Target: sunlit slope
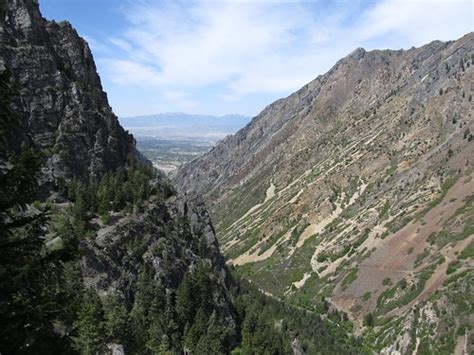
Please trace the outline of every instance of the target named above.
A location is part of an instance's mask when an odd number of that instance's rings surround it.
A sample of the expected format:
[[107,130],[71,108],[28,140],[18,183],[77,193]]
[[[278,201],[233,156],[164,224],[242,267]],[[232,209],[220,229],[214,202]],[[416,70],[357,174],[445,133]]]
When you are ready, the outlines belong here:
[[[474,200],[474,122],[473,117],[474,37],[472,33],[454,42],[436,42],[406,51],[366,51],[359,49],[340,61],[329,71],[290,96],[271,104],[245,128],[219,144],[211,152],[181,169],[176,180],[183,190],[197,190],[204,194],[216,223],[221,247],[230,263],[266,291],[280,297],[286,297],[309,307],[317,307],[325,297],[333,306],[346,311],[360,325],[369,312],[381,324],[395,318],[400,325],[417,305],[442,308],[434,322],[453,338],[457,328],[460,340],[464,322],[472,323],[472,311],[468,295],[473,275]],[[393,338],[404,337],[395,325],[387,323]],[[404,347],[415,346],[416,338],[408,335]],[[377,338],[381,348],[394,343],[385,338]],[[445,318],[455,325],[447,331]],[[400,330],[410,331],[410,327],[400,326]]]

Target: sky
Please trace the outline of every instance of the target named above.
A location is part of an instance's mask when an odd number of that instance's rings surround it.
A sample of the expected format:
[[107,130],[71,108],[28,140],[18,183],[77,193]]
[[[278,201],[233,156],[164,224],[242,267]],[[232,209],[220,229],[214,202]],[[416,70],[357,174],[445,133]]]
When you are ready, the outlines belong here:
[[369,49],[407,49],[437,40],[454,40],[474,30],[474,2],[470,0],[296,0],[223,0],[219,1],[195,0],[40,0],[40,8],[45,18],[58,21],[68,20],[89,43],[104,87],[115,113],[121,117],[170,112],[223,115],[234,113],[254,116],[274,100],[287,96],[329,69],[340,59],[359,47]]

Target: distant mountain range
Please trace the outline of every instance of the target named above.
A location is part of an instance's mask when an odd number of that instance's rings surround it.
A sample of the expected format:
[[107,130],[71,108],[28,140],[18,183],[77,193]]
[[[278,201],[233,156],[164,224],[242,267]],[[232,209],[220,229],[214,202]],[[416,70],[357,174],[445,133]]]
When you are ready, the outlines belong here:
[[164,139],[175,139],[179,138],[192,139],[218,140],[236,132],[250,122],[251,117],[233,114],[221,116],[205,115],[197,115],[182,113],[162,113],[152,115],[120,118],[121,124],[136,136],[151,136]]

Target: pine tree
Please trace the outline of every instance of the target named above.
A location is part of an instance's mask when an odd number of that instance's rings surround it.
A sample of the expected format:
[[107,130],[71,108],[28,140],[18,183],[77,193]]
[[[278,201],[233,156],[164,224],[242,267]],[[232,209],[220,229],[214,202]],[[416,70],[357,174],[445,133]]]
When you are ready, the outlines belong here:
[[19,139],[16,135],[19,129],[19,121],[12,111],[10,105],[15,93],[11,85],[9,72],[0,73],[0,130],[1,134],[0,147],[0,340],[0,353],[14,353],[23,352],[27,350],[34,352],[51,352],[61,346],[58,338],[54,335],[53,328],[54,315],[58,313],[58,300],[61,293],[61,273],[60,255],[44,250],[44,227],[48,219],[48,208],[38,209],[33,207],[32,203],[36,196],[42,159],[40,154],[26,147],[10,147],[9,142]]
[[203,308],[200,306],[196,313],[196,315],[193,323],[187,334],[184,342],[187,347],[194,351],[201,337],[204,335],[207,328],[207,318]]
[[373,327],[374,325],[374,318],[372,313],[369,313],[365,316],[364,321],[364,325],[365,325],[369,327]]
[[176,292],[176,307],[177,318],[180,326],[184,327],[185,324],[193,321],[194,316],[195,312],[195,306],[193,300],[196,295],[194,294],[191,281],[189,276],[185,275],[178,288]]
[[[148,337],[146,343],[146,348],[154,354],[158,354],[162,351],[169,351],[169,343],[167,335],[163,334],[161,325],[158,319],[154,319],[149,326],[148,333]],[[167,337],[166,338],[165,346],[163,343],[163,337]],[[166,349],[163,348],[164,345]]]
[[75,338],[75,347],[81,354],[88,355],[94,355],[102,353],[105,347],[105,343],[104,324],[103,325],[104,315],[102,305],[100,299],[94,291],[89,289],[85,293],[83,300],[82,306],[79,312],[76,324],[78,334]]
[[128,326],[129,318],[128,313],[125,307],[121,304],[113,297],[108,297],[104,303],[105,316],[106,320],[105,324],[106,334],[107,338],[114,342],[124,344],[129,337],[128,330]]
[[172,355],[173,353],[171,350],[170,341],[167,335],[163,335],[160,345],[157,352],[154,354],[161,355]]

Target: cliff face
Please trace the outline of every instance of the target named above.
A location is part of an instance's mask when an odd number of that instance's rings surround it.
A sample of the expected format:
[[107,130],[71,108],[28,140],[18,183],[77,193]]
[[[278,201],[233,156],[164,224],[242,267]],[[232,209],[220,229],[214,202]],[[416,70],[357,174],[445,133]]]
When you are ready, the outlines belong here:
[[[55,196],[60,195],[62,203],[47,205],[43,203],[51,194],[47,192],[32,208],[32,195],[5,205],[3,200],[12,195],[4,185],[0,192],[0,228],[2,232],[2,251],[9,256],[17,252],[21,270],[29,267],[39,275],[42,271],[32,258],[33,253],[27,244],[20,250],[15,235],[23,235],[25,241],[34,240],[35,252],[49,260],[44,274],[54,274],[55,281],[32,286],[20,284],[8,285],[2,279],[1,316],[8,325],[2,331],[1,351],[8,353],[51,353],[60,350],[69,353],[102,353],[107,343],[120,343],[129,351],[147,353],[196,347],[204,336],[229,350],[234,344],[237,332],[236,315],[230,294],[232,281],[223,261],[210,219],[202,201],[196,197],[177,195],[167,179],[155,174],[135,149],[135,140],[119,124],[109,105],[88,46],[68,22],[48,22],[40,15],[38,2],[33,0],[1,0],[0,5],[0,98],[5,107],[1,107],[0,181],[11,184],[13,192],[27,186],[10,177],[15,174],[22,178],[31,173],[32,179],[25,179],[33,186],[36,182],[36,176],[12,157],[28,152],[24,147],[40,152],[41,160],[46,157],[40,184],[50,186]],[[107,300],[116,300],[122,309],[122,332],[104,334],[104,310]],[[44,221],[36,236],[23,225],[21,230],[15,226],[16,218],[22,220],[22,210],[44,211]],[[48,295],[52,288],[58,292],[41,305],[35,304],[34,292]],[[207,336],[208,321],[215,330],[218,324],[227,331],[218,338]],[[26,309],[16,295],[23,292],[29,295],[24,298],[38,308]],[[17,272],[9,266],[1,264],[2,275]],[[72,292],[62,300],[58,295],[67,293],[68,282],[73,282]],[[98,312],[84,319],[84,315],[92,306]],[[39,315],[33,312],[42,306],[48,310]],[[186,337],[197,320],[192,336]],[[34,327],[26,318],[35,319]],[[71,275],[67,270],[79,270]],[[56,303],[62,305],[51,311]],[[87,333],[92,329],[98,330],[93,334]]]
[[232,332],[236,331],[235,315],[228,290],[232,283],[220,252],[211,221],[201,198],[195,196],[186,198],[175,195],[165,201],[152,197],[147,202],[143,213],[123,216],[110,225],[97,230],[95,239],[85,244],[82,259],[82,265],[85,284],[93,287],[103,294],[116,295],[127,305],[133,305],[136,297],[136,289],[140,273],[149,268],[157,281],[171,293],[177,289],[185,276],[194,273],[199,264],[206,264],[209,268],[207,276],[212,280],[208,291],[211,296],[211,301],[220,319],[225,320]]
[[51,181],[58,177],[69,178],[75,176],[83,178],[89,176],[97,176],[124,164],[128,158],[138,158],[133,137],[123,130],[108,103],[106,94],[102,89],[91,52],[87,44],[67,22],[58,23],[46,21],[40,14],[38,2],[27,0],[2,0],[0,8],[0,70],[9,69],[19,95],[15,100],[13,109],[16,113],[19,125],[17,133],[8,144],[13,147],[25,142],[41,149],[48,155],[47,176]]
[[[474,34],[470,33],[456,41],[443,43],[439,41],[408,50],[377,50],[369,52],[359,49],[337,62],[333,68],[288,97],[272,103],[236,134],[222,141],[206,155],[182,167],[174,180],[181,190],[201,192],[209,207],[223,251],[238,269],[267,292],[315,307],[324,296],[337,308],[346,310],[358,326],[368,314],[388,322],[376,330],[382,335],[375,342],[387,352],[394,351],[396,342],[403,354],[420,342],[410,335],[410,321],[418,322],[418,334],[433,321],[439,334],[429,339],[433,346],[441,350],[444,336],[456,337],[454,330],[465,322],[472,324],[458,302],[468,290],[473,268],[472,258],[456,255],[468,255],[474,242],[472,201],[474,192],[473,159],[474,154],[473,131]],[[457,273],[456,283],[448,278],[454,269]],[[423,309],[412,318],[415,304]],[[439,299],[427,301],[435,293]],[[457,325],[447,331],[446,324]],[[428,316],[433,308],[438,310]]]

